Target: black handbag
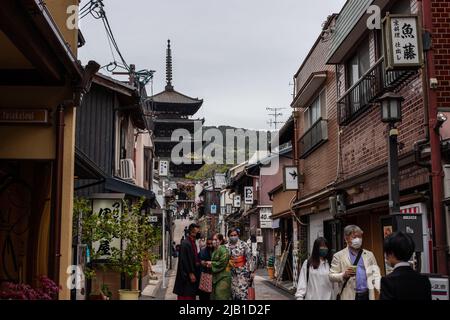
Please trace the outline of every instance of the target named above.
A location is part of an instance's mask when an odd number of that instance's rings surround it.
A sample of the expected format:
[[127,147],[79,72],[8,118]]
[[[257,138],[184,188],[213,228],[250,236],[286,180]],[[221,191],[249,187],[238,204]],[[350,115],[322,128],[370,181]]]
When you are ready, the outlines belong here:
[[[344,283],[340,292],[337,296],[336,300],[341,300],[341,296],[346,286],[348,281],[351,278],[347,278],[344,282]],[[353,266],[357,266],[361,257],[363,250],[360,250],[360,251],[357,256],[353,264]]]

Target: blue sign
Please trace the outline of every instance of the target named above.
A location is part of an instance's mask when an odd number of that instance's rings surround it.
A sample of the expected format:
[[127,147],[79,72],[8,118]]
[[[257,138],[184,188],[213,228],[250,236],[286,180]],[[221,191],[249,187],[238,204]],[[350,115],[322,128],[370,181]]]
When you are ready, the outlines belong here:
[[217,214],[217,205],[213,204],[212,206],[211,204],[211,214]]

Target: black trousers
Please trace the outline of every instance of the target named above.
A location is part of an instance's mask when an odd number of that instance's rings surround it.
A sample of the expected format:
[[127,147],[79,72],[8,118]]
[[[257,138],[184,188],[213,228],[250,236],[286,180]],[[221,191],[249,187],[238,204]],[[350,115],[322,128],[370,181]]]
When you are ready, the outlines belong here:
[[211,294],[209,293],[204,292],[200,290],[198,290],[198,292],[199,300],[208,301],[206,300],[211,300]]
[[355,300],[363,301],[367,301],[370,300],[369,295],[369,291],[368,291],[364,293],[356,293],[355,298]]

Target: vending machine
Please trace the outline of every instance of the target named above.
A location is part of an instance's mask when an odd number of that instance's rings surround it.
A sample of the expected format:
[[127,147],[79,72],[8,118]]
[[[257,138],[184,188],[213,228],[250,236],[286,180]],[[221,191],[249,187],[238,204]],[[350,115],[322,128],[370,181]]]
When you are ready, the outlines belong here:
[[[412,266],[416,271],[421,272],[421,262],[422,254],[424,250],[423,243],[423,231],[422,214],[400,214],[396,215],[393,215],[382,217],[381,220],[382,237],[384,239],[391,234],[398,231],[401,231],[407,234],[411,237],[415,244],[415,254],[411,258],[410,262]],[[392,268],[385,263],[385,274],[392,272]]]

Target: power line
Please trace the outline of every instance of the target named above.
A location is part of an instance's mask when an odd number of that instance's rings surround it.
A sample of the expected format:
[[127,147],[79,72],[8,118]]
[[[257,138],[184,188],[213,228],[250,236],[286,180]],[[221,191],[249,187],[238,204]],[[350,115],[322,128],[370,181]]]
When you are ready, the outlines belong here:
[[[130,74],[132,71],[129,65],[124,58],[116,40],[104,8],[103,0],[91,0],[81,8],[79,12],[80,20],[90,14],[92,16],[97,20],[101,19],[106,33],[107,39],[112,56],[114,61],[100,68],[105,69],[109,72],[113,73],[117,68],[125,69]],[[138,82],[145,85],[154,79],[153,78],[154,70],[143,69],[137,72],[133,72],[133,75]],[[117,61],[114,51],[118,54],[120,62]]]

